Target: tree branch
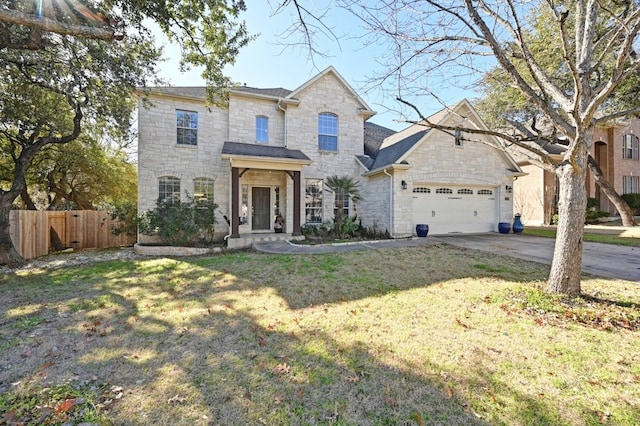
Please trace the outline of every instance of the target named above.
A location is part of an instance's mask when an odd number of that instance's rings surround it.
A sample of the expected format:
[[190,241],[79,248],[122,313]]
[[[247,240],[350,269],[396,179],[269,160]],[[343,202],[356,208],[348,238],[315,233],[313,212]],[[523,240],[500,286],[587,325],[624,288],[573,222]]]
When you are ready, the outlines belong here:
[[0,21],[9,24],[21,25],[33,28],[33,29],[78,37],[111,41],[112,40],[120,40],[124,38],[124,33],[117,33],[114,28],[104,28],[92,27],[85,25],[70,24],[64,23],[44,17],[40,18],[34,15],[24,13],[3,8],[0,8]]

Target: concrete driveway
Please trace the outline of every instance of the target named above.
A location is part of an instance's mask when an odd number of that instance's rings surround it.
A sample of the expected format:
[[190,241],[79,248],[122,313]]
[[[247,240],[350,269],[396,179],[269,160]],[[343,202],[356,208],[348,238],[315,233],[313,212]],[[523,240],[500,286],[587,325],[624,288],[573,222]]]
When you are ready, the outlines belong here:
[[[551,265],[555,240],[551,238],[536,237],[517,234],[506,234],[492,233],[490,234],[463,234],[436,236],[428,236],[428,238],[456,246],[485,251]],[[621,279],[640,283],[640,247],[628,247],[597,243],[585,242],[583,254],[583,271],[592,274],[604,277]]]

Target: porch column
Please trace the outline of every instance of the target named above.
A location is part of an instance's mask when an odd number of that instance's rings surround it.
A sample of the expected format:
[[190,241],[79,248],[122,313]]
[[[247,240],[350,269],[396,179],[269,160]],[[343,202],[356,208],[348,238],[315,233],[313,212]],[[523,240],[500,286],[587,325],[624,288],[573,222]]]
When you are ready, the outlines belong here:
[[293,230],[292,235],[297,236],[302,235],[301,230],[300,218],[301,210],[301,171],[293,171],[293,190],[294,194],[293,205],[293,209],[294,213],[293,218]]
[[239,168],[235,167],[232,167],[231,174],[231,219],[231,233],[230,238],[239,238],[239,195]]

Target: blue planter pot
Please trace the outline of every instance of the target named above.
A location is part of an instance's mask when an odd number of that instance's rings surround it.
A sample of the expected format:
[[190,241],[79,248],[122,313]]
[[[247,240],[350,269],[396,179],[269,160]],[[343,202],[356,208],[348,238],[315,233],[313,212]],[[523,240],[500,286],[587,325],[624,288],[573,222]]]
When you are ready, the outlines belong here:
[[417,224],[416,227],[416,233],[418,237],[425,237],[428,235],[429,227],[427,224]]
[[511,231],[511,224],[507,222],[500,222],[498,226],[499,232],[502,234],[509,234]]
[[524,229],[524,226],[521,221],[521,216],[520,214],[516,214],[514,218],[514,222],[512,228],[514,233],[519,234],[517,233],[522,233]]

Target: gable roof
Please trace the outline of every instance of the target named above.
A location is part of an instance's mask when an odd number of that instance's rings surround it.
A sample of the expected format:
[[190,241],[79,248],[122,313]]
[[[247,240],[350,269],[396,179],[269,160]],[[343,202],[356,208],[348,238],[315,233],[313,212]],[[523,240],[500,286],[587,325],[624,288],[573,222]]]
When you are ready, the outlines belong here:
[[370,117],[376,114],[357,93],[336,70],[333,66],[329,66],[324,70],[317,74],[313,77],[291,92],[286,98],[289,99],[294,99],[303,91],[308,87],[312,85],[322,78],[327,75],[333,75],[339,82],[352,96],[361,106],[360,111],[365,115]]
[[[358,156],[358,160],[367,169],[369,174],[389,168],[398,166],[407,167],[406,158],[418,145],[424,141],[431,132],[432,128],[426,127],[424,123],[417,123],[401,131],[386,137],[375,157]],[[487,129],[482,120],[468,100],[464,99],[457,103],[440,111],[428,117],[428,121],[434,124],[441,124],[451,116],[458,114],[464,109],[469,112],[471,116],[463,116],[472,126],[478,129]],[[487,136],[488,141],[498,152],[505,162],[509,170],[518,173],[523,173],[515,161],[499,144],[494,137]]]
[[[429,129],[424,129],[410,135],[405,138],[379,150],[376,156],[372,158],[372,162],[359,158],[369,170],[376,170],[383,169],[397,163],[401,163],[401,159],[417,144],[422,140],[429,131]],[[368,167],[365,163],[365,162],[369,163]]]

